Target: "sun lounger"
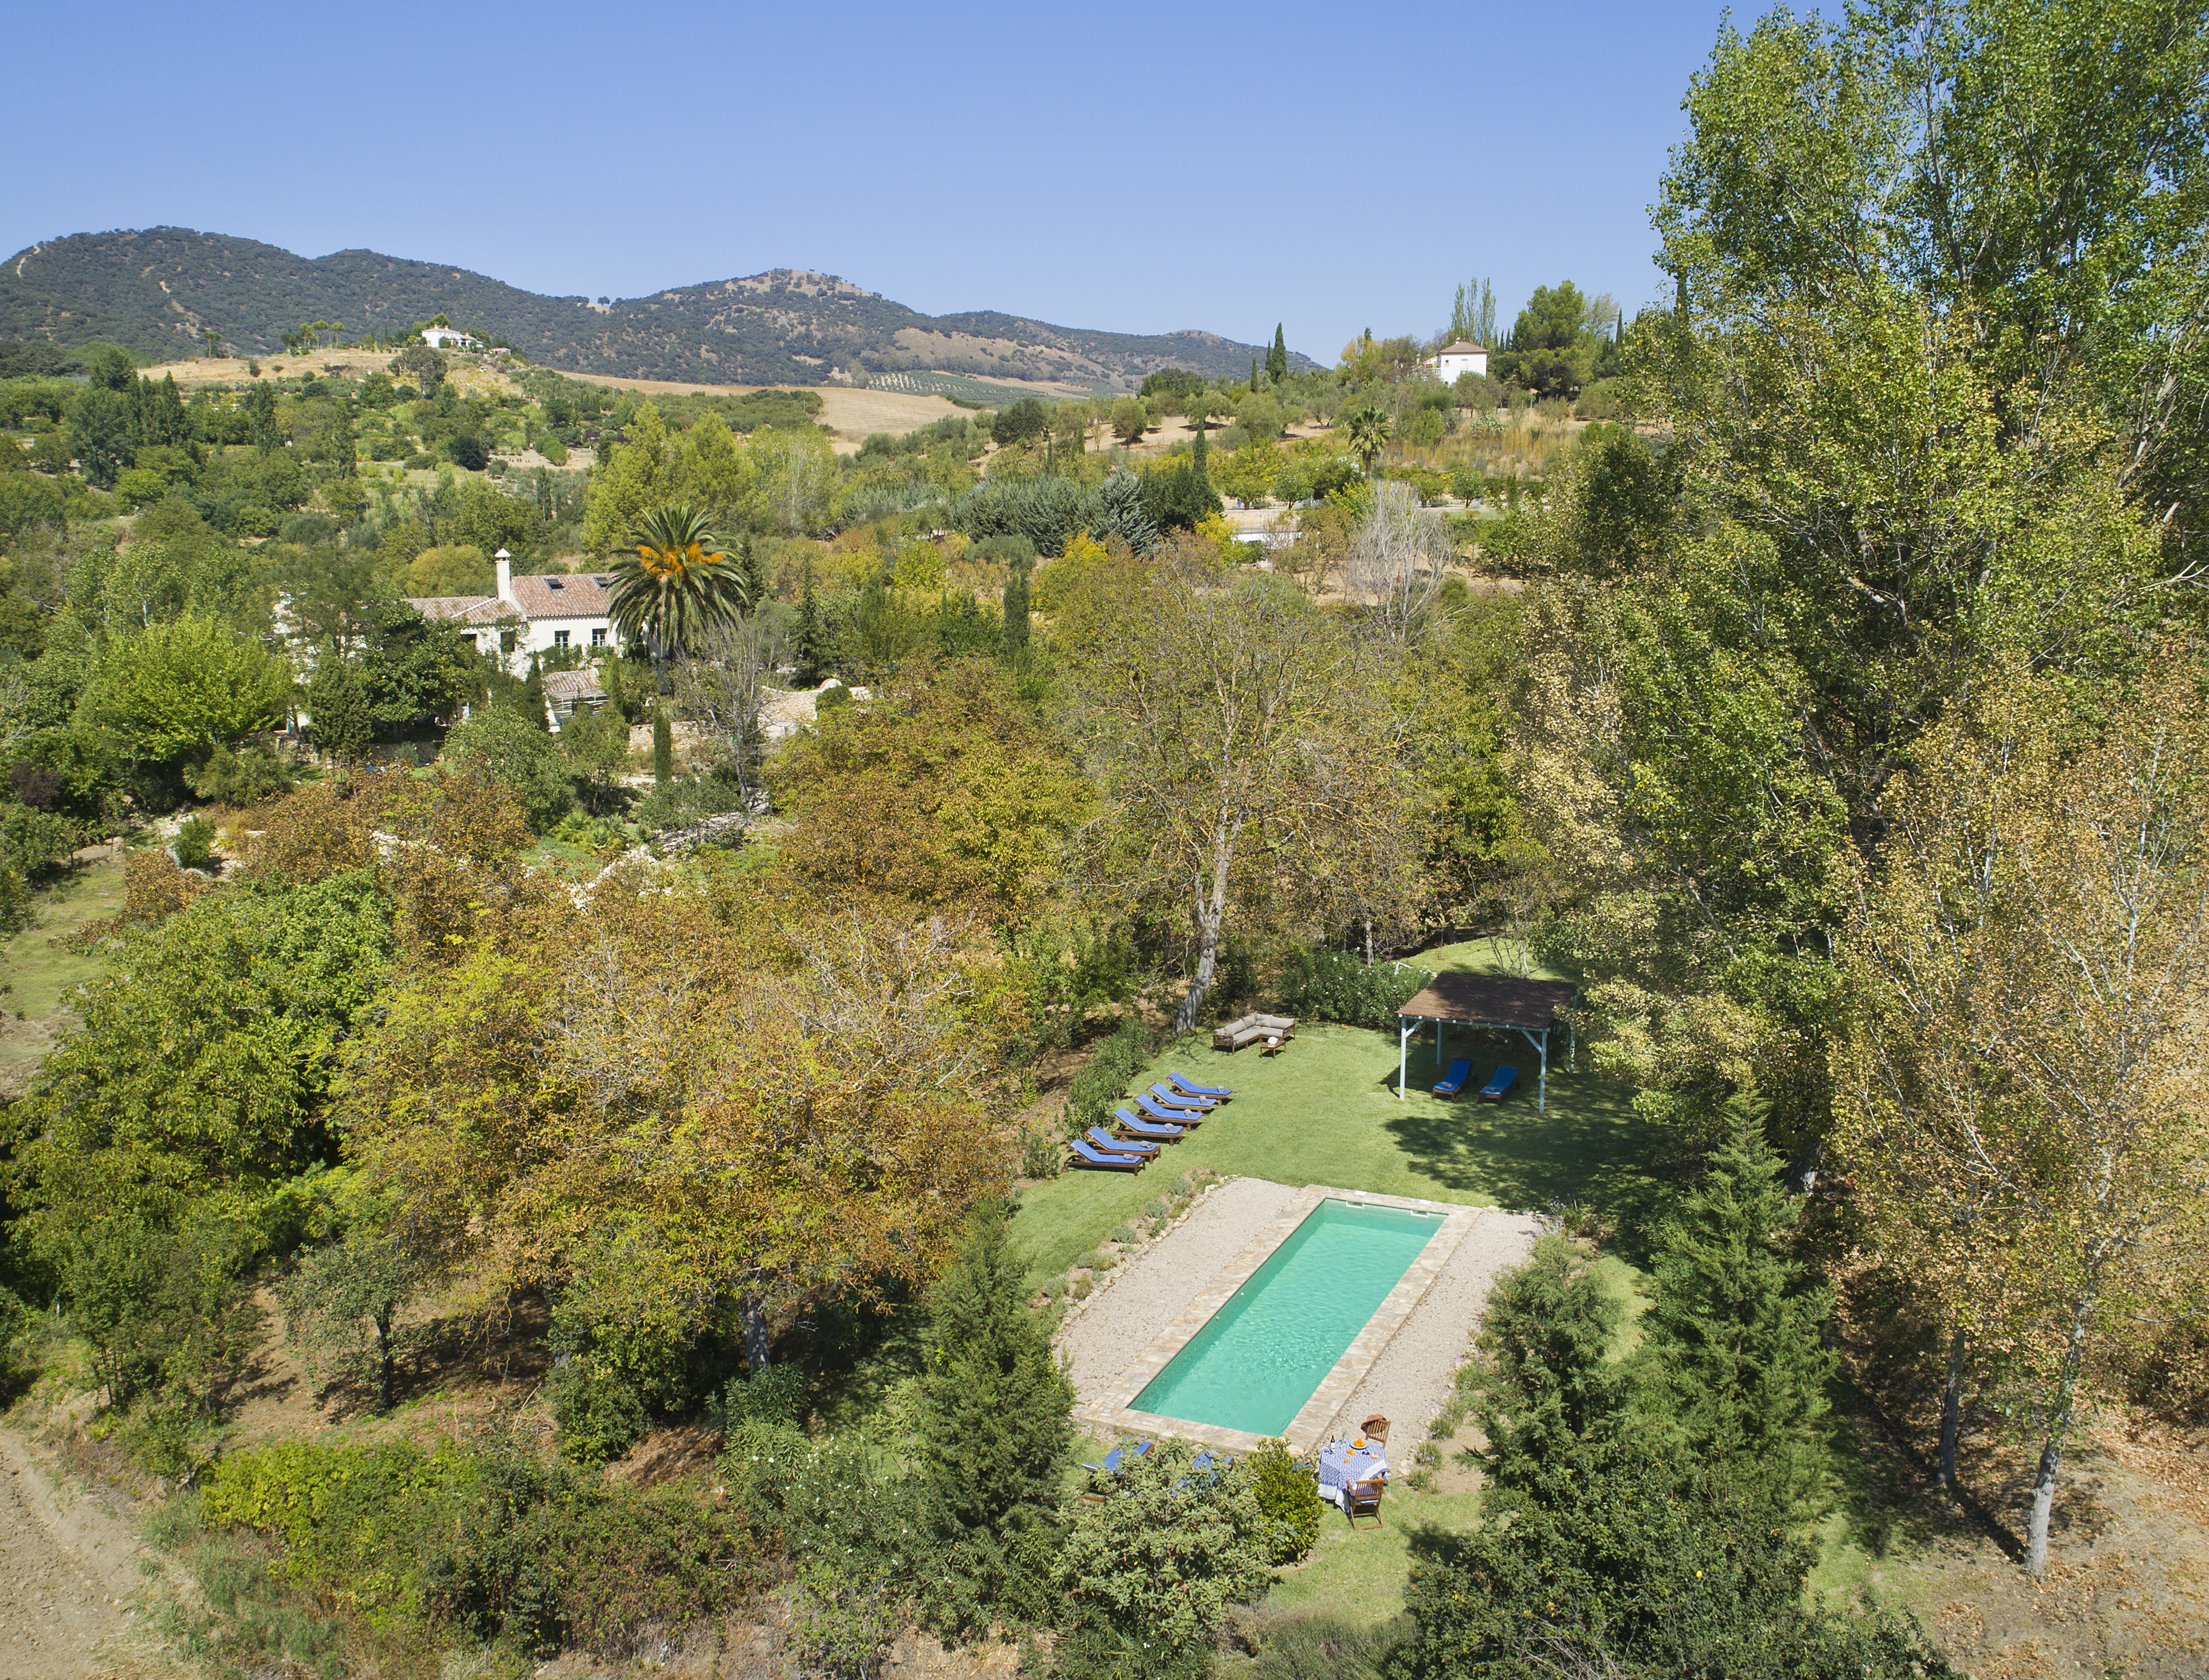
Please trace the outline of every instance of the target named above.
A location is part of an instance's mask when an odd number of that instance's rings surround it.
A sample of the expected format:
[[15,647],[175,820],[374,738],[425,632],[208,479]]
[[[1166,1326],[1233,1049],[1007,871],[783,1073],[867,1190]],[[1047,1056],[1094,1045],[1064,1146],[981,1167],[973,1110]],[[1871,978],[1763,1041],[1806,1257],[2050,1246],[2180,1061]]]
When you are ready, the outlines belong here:
[[1220,1105],[1213,1099],[1191,1096],[1176,1090],[1165,1082],[1153,1082],[1148,1093],[1161,1105],[1170,1108],[1196,1112],[1207,1112]]
[[1154,1121],[1184,1125],[1195,1123],[1203,1117],[1196,1111],[1169,1109],[1158,1103],[1147,1093],[1138,1095],[1132,1099],[1135,1106],[1146,1116]]
[[1069,1142],[1075,1159],[1071,1165],[1118,1171],[1138,1171],[1147,1163],[1149,1156],[1123,1153],[1106,1153],[1093,1147],[1083,1138],[1075,1138]]
[[1100,1464],[1082,1463],[1081,1467],[1101,1474],[1117,1475],[1124,1466],[1145,1456],[1152,1450],[1153,1443],[1147,1440],[1127,1440],[1117,1444],[1105,1456]]
[[1478,1093],[1481,1101],[1501,1102],[1519,1077],[1517,1068],[1510,1066],[1499,1066],[1489,1082]]
[[1187,1129],[1183,1124],[1150,1122],[1132,1114],[1124,1106],[1115,1111],[1114,1120],[1139,1139],[1147,1139],[1161,1141],[1173,1141],[1183,1135]]
[[1472,1071],[1472,1063],[1466,1059],[1457,1059],[1451,1063],[1444,1077],[1432,1087],[1434,1095],[1452,1099],[1460,1094]]
[[1230,1099],[1234,1093],[1231,1088],[1200,1084],[1177,1073],[1169,1073],[1166,1077],[1169,1082],[1181,1091],[1194,1096],[1207,1098],[1216,1102],[1224,1103]]
[[1157,1154],[1160,1147],[1158,1143],[1121,1140],[1114,1137],[1100,1126],[1092,1126],[1085,1135],[1088,1141],[1100,1150],[1141,1156],[1147,1158]]

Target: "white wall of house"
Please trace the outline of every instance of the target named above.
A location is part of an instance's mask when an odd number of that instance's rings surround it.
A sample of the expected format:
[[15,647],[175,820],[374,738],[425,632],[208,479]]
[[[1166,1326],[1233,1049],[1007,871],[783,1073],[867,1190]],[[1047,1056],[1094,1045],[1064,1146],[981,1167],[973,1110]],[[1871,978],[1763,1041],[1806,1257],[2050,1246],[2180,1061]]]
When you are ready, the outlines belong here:
[[1482,350],[1475,352],[1444,353],[1430,359],[1429,364],[1444,383],[1454,383],[1458,377],[1467,372],[1485,377],[1488,369],[1488,352]]

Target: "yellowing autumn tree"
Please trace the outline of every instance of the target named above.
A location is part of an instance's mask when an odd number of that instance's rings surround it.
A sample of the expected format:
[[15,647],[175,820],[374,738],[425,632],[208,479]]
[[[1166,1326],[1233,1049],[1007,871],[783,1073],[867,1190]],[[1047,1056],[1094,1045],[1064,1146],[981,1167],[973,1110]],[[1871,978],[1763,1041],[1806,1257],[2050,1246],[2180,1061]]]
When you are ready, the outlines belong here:
[[2165,1312],[2209,1261],[2209,720],[2193,651],[2169,652],[2093,732],[2077,726],[2056,683],[2011,665],[1992,671],[1965,714],[1930,732],[1885,804],[1889,835],[1876,875],[1865,880],[1843,957],[1855,1014],[1833,1056],[1839,1154],[1854,1182],[1881,1256],[1919,1284],[1945,1331],[1950,1368],[1943,1425],[1943,1474],[1952,1478],[1961,1390],[1976,1370],[2020,1394],[2039,1448],[2028,1528],[2027,1568],[2044,1575],[2051,1508],[2062,1458],[2083,1403],[2110,1355]]

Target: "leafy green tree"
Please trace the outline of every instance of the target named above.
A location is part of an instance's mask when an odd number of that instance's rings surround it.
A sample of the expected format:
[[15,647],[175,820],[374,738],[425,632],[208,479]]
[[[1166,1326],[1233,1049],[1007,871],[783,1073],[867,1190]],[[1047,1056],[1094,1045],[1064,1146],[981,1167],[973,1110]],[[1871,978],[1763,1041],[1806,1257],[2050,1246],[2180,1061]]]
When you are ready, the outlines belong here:
[[291,673],[281,659],[218,619],[190,615],[116,639],[101,654],[96,675],[82,702],[84,719],[113,742],[118,754],[137,762],[159,764],[199,757],[278,724],[288,712]]
[[1149,416],[1142,403],[1135,398],[1121,398],[1112,404],[1109,412],[1109,422],[1114,435],[1122,443],[1131,446],[1140,442],[1149,425]]
[[377,1412],[388,1413],[394,1406],[397,1363],[411,1340],[400,1316],[436,1277],[445,1248],[455,1233],[418,1231],[399,1223],[354,1175],[340,1171],[324,1191],[328,1199],[327,1240],[310,1249],[277,1292],[289,1339],[305,1351],[310,1375],[329,1374],[373,1388]]
[[325,645],[307,683],[308,738],[318,750],[341,762],[356,762],[364,755],[373,738],[374,720],[366,689],[356,665],[333,646]]
[[131,464],[135,452],[131,406],[125,395],[96,384],[81,390],[71,405],[68,433],[69,445],[87,482],[104,490],[114,487],[122,471]]
[[135,361],[128,350],[115,344],[100,344],[90,347],[87,368],[89,388],[125,394],[129,392],[137,381]]
[[479,669],[472,654],[449,623],[429,622],[408,602],[387,599],[370,602],[365,607],[366,631],[361,676],[371,717],[380,731],[400,732],[450,716],[477,688]]
[[521,806],[533,832],[543,834],[573,808],[575,797],[566,762],[540,720],[534,720],[521,705],[495,701],[477,709],[447,736],[446,756],[462,767],[474,768],[512,793]]
[[1790,1252],[1797,1213],[1781,1185],[1781,1162],[1764,1137],[1762,1103],[1740,1093],[1726,1103],[1726,1135],[1701,1185],[1681,1199],[1658,1236],[1653,1305],[1646,1321],[1646,1341],[1670,1398],[1669,1416],[1699,1461],[1737,1460],[1781,1505],[1801,1512],[1818,1504],[1825,1471],[1819,1433],[1833,1360],[1821,1335],[1831,1301]]
[[166,919],[129,935],[123,960],[85,991],[77,1026],[49,1056],[9,1120],[15,1152],[7,1183],[33,1252],[64,1255],[77,1235],[111,1217],[150,1229],[179,1231],[205,1216],[261,1221],[286,1181],[326,1159],[331,1139],[319,1123],[340,1048],[376,995],[393,948],[392,906],[365,870],[277,892],[227,888],[200,897]]
[[1556,287],[1538,286],[1514,323],[1507,345],[1490,362],[1497,377],[1514,382],[1543,397],[1576,395],[1592,374],[1600,344],[1593,324],[1598,317],[1607,326],[1615,310],[1607,298],[1590,299],[1568,280]]
[[1030,653],[1031,611],[1029,580],[1034,563],[1015,559],[1009,565],[1003,593],[1001,657],[1007,665],[1015,670],[1024,668]]
[[1002,447],[1020,447],[1034,443],[1045,435],[1049,428],[1049,418],[1041,402],[1033,397],[1020,399],[997,414],[991,425],[991,438]]
[[249,391],[244,405],[250,441],[265,457],[281,447],[282,437],[279,422],[277,400],[274,388],[265,384],[256,384]]

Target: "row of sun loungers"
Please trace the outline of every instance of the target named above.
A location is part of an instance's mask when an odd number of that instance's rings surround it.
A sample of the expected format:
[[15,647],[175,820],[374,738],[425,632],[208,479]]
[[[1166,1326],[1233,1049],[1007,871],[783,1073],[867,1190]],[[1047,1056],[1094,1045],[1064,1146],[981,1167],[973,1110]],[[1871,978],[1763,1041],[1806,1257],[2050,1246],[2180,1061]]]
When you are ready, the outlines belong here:
[[1071,1142],[1074,1165],[1103,1170],[1138,1171],[1157,1155],[1163,1145],[1176,1141],[1234,1094],[1228,1087],[1200,1085],[1177,1074],[1170,1074],[1166,1081],[1159,1082],[1131,1099],[1133,1105],[1118,1107],[1113,1117],[1123,1135],[1117,1136],[1098,1125]]

